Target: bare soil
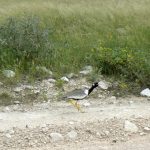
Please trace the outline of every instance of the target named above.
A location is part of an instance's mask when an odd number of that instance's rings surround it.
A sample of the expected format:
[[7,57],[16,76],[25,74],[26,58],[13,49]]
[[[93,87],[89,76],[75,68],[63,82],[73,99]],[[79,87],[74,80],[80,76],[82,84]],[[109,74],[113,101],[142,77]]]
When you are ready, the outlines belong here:
[[[144,130],[145,127],[150,127],[150,112],[149,101],[145,98],[130,96],[131,97],[117,99],[115,103],[110,103],[111,100],[108,97],[103,104],[100,99],[88,99],[91,105],[87,107],[82,106],[82,109],[86,112],[82,113],[78,112],[74,107],[64,101],[59,102],[36,104],[32,106],[28,105],[15,105],[9,106],[9,110],[4,111],[6,107],[0,107],[0,149],[3,150],[20,150],[24,149],[29,150],[45,150],[52,149],[57,150],[61,149],[66,150],[74,150],[78,149],[85,150],[150,150],[150,132]],[[134,133],[124,131],[124,120],[128,120],[135,124],[138,128],[138,132]],[[61,133],[65,140],[53,142],[50,136],[51,132],[56,132]],[[68,139],[66,135],[73,130],[77,133],[77,138],[73,140]],[[81,102],[83,105],[84,101]]]

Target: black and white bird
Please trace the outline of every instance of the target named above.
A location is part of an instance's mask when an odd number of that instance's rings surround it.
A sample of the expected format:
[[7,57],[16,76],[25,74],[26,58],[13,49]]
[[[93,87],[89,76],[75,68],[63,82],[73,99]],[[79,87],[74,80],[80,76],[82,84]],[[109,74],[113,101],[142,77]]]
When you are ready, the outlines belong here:
[[79,110],[77,111],[81,111],[80,105],[76,102],[79,100],[81,100],[85,98],[97,87],[98,87],[98,82],[96,82],[92,84],[92,86],[88,89],[76,89],[72,91],[67,93],[65,97],[68,101],[69,102],[75,107]]

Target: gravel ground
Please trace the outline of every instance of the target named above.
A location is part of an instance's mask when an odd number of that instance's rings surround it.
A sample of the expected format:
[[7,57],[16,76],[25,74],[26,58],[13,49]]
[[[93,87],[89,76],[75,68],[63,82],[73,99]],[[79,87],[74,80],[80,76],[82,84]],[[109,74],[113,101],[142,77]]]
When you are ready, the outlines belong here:
[[[132,97],[118,99],[113,103],[109,103],[113,98],[107,98],[104,103],[98,99],[89,99],[90,104],[87,108],[83,105],[88,101],[82,101],[82,107],[85,113],[76,112],[77,110],[65,102],[45,103],[40,104],[36,104],[32,106],[28,105],[14,105],[7,107],[0,107],[0,150],[20,150],[25,149],[29,150],[64,149],[68,150],[71,149],[73,150],[78,149],[89,150],[93,149],[100,150],[124,150],[128,149],[130,150],[134,149],[141,150],[149,150],[150,142],[150,113],[149,102],[146,98],[136,97]],[[125,130],[125,123],[127,120],[131,123],[131,127],[127,127],[129,131]],[[134,127],[135,125],[138,131],[134,131]],[[51,136],[57,133],[56,137]]]

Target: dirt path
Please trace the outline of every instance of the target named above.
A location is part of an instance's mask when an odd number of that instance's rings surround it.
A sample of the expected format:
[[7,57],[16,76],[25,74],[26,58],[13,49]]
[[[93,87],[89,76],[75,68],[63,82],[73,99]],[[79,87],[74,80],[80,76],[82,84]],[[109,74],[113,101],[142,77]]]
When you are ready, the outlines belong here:
[[[150,144],[150,134],[142,132],[144,127],[150,127],[150,109],[148,101],[143,98],[134,98],[131,103],[126,102],[126,99],[124,99],[125,103],[107,104],[101,104],[99,100],[91,100],[91,105],[88,107],[83,107],[85,113],[81,113],[77,112],[74,108],[65,102],[61,102],[53,103],[43,107],[43,104],[33,107],[32,109],[27,107],[25,112],[17,111],[10,110],[9,112],[0,112],[0,133],[1,131],[0,140],[1,149],[11,149],[18,150],[22,149],[37,150],[57,149],[70,150],[80,149],[85,150],[129,150],[149,150]],[[136,133],[128,133],[124,131],[123,125],[125,120],[129,120],[137,125],[140,130]],[[57,142],[52,142],[49,136],[50,132],[59,132],[65,137],[63,141]],[[75,130],[79,137],[75,140],[67,140],[66,135],[70,130]],[[5,136],[10,129],[11,131],[13,127],[14,133],[9,138]],[[25,139],[30,138],[27,140]]]

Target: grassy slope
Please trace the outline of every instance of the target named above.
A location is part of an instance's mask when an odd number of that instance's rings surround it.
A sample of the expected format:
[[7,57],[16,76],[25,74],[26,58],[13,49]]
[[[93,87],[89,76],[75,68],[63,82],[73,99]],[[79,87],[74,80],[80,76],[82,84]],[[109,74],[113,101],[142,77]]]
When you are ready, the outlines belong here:
[[[14,16],[21,17],[31,15],[35,15],[40,17],[43,26],[49,27],[54,30],[54,34],[50,38],[51,42],[52,42],[55,49],[55,58],[51,64],[47,64],[43,59],[43,63],[50,67],[55,71],[62,73],[72,71],[76,71],[82,66],[89,63],[93,63],[95,66],[95,59],[93,54],[91,57],[91,48],[97,48],[101,45],[98,43],[103,43],[104,48],[105,47],[113,49],[111,50],[123,48],[131,49],[135,51],[139,50],[145,55],[142,57],[149,59],[150,43],[149,41],[150,37],[150,1],[148,0],[94,0],[95,1],[87,0],[23,0],[0,0],[0,21],[5,22],[6,18]],[[123,33],[118,33],[117,29],[125,30],[125,34]]]

